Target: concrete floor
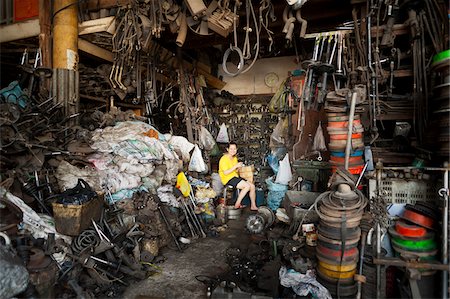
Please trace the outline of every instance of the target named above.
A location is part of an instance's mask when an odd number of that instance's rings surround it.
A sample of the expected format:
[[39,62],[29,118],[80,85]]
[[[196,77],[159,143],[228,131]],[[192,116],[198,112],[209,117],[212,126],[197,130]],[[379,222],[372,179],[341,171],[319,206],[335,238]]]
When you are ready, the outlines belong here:
[[131,299],[170,298],[207,298],[206,293],[206,286],[195,279],[196,275],[216,276],[226,272],[228,268],[225,258],[226,249],[230,247],[238,247],[243,248],[249,243],[250,235],[245,232],[245,221],[247,217],[251,212],[245,209],[240,219],[227,221],[228,229],[220,233],[220,237],[211,237],[195,240],[181,253],[175,250],[167,248],[161,253],[167,260],[157,266],[162,268],[162,274],[157,274],[144,280],[129,286],[123,295],[124,298]]

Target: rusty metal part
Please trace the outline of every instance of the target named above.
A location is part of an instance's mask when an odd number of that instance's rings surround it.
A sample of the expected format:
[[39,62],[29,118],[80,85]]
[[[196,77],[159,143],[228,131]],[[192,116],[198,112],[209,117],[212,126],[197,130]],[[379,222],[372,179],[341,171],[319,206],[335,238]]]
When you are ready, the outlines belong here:
[[45,297],[54,297],[54,289],[53,287],[57,280],[58,268],[55,262],[40,249],[38,248],[30,248],[30,260],[27,265],[27,269],[30,275],[30,281],[35,287],[40,296]]
[[426,263],[414,261],[404,261],[400,259],[394,258],[377,258],[373,257],[373,263],[377,265],[394,266],[398,267],[402,267],[416,269],[427,269],[431,270],[448,271],[448,265],[439,263]]
[[17,225],[22,222],[23,214],[22,210],[21,210],[14,204],[4,199],[0,199],[0,231],[5,232],[9,235],[15,235],[18,230]]

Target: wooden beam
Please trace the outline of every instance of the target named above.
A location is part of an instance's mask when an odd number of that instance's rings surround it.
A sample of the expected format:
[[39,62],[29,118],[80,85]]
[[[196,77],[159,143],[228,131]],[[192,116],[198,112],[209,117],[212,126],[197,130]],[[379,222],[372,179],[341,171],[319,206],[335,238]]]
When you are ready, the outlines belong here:
[[[39,19],[33,19],[8,25],[0,26],[0,43],[7,42],[37,36],[41,33],[40,24]],[[115,32],[115,19],[114,15],[109,17],[87,21],[79,24],[79,35],[83,35],[100,32],[108,32],[112,34]],[[41,25],[45,28],[49,25],[48,24]]]
[[115,32],[115,19],[114,15],[109,17],[92,20],[86,21],[79,24],[79,35],[83,35],[101,32],[108,32],[112,34]]
[[52,8],[51,0],[39,0],[39,21],[40,27],[39,42],[39,46],[41,49],[42,58],[41,56],[42,66],[48,68],[52,68],[52,49],[51,28],[52,18],[51,14]]
[[21,22],[8,25],[0,26],[0,43],[13,41],[26,38],[38,36],[40,31],[39,19],[34,19]]
[[113,53],[92,43],[80,38],[78,38],[78,49],[82,51],[110,62],[114,61],[113,57]]
[[122,6],[131,4],[132,0],[89,0],[87,4],[87,9],[90,10],[97,10],[106,8],[110,8],[118,6]]

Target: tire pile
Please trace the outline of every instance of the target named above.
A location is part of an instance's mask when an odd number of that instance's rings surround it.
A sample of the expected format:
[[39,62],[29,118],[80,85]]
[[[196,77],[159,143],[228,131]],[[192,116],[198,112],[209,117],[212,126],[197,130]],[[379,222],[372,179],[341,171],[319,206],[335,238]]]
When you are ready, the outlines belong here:
[[[347,99],[349,96],[348,90],[344,89],[333,92],[330,92],[327,96],[327,104],[326,108],[328,120],[328,124],[327,131],[330,137],[329,150],[331,151],[330,160],[332,167],[332,171],[335,172],[338,167],[344,167],[345,155],[345,151],[347,140],[349,121],[349,117],[347,114]],[[351,151],[349,159],[349,164],[348,171],[353,174],[359,175],[361,173],[364,166],[363,152],[364,146],[363,138],[364,132],[364,128],[361,123],[360,115],[363,111],[361,107],[356,106],[353,123],[350,124],[352,129],[351,144]],[[341,113],[337,107],[346,107]]]
[[338,185],[335,191],[326,192],[320,195],[316,202],[315,207],[320,219],[318,230],[318,245],[316,249],[316,255],[318,260],[317,273],[317,280],[328,289],[333,297],[337,296],[341,298],[354,297],[357,291],[357,286],[354,280],[359,256],[358,245],[361,235],[360,222],[368,200],[358,191],[353,191],[350,185],[344,183]]
[[[439,214],[431,203],[418,201],[415,205],[407,204],[400,220],[396,221],[395,225],[389,228],[389,233],[391,237],[391,243],[396,254],[406,257],[413,256],[419,257],[419,261],[426,262],[437,260],[438,248],[435,238],[435,234],[434,230]],[[420,273],[425,276],[434,274],[436,271],[426,271],[424,270]]]

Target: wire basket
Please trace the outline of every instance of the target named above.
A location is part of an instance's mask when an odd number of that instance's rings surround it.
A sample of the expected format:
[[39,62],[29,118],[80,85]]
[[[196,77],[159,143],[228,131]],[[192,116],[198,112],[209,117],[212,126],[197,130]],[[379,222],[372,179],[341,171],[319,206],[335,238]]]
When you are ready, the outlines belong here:
[[[426,181],[415,179],[386,178],[381,181],[380,192],[384,195],[387,202],[399,204],[414,204],[418,201],[433,201],[437,199],[438,195],[436,186],[430,181]],[[369,179],[369,192],[370,198],[376,196],[376,179]]]

